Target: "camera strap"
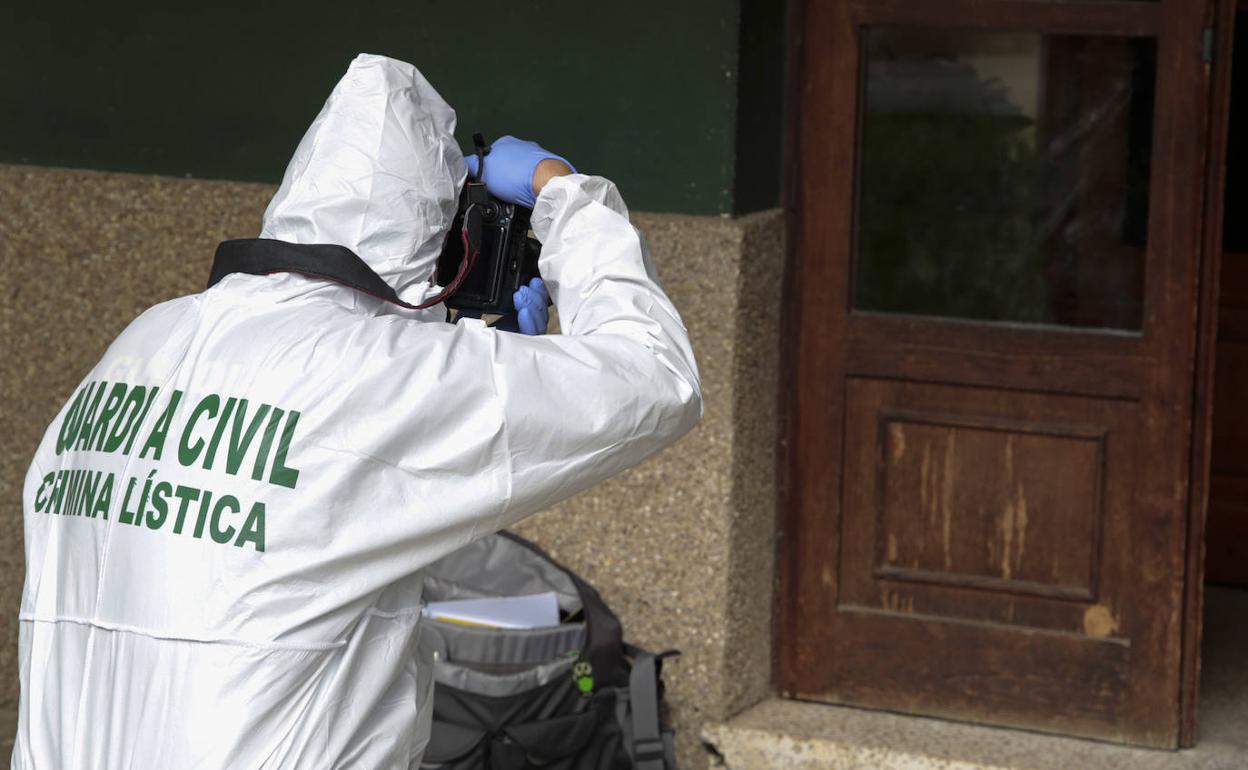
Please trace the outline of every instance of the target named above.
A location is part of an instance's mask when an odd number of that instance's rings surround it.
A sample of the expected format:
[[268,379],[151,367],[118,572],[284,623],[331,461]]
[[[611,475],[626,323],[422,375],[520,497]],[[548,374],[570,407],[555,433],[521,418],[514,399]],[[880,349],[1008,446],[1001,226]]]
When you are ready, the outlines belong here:
[[475,251],[467,248],[468,236],[464,232],[465,254],[458,278],[435,297],[419,305],[413,305],[402,300],[394,289],[361,258],[349,248],[333,244],[298,244],[272,239],[237,239],[224,241],[217,248],[207,285],[209,289],[230,273],[261,275],[288,272],[334,282],[407,309],[422,310],[441,302],[458,288],[475,258]]
[[465,210],[461,199],[462,226],[461,225],[462,256],[457,273],[436,296],[419,305],[414,305],[401,300],[394,289],[350,248],[334,244],[297,244],[274,239],[254,238],[222,241],[217,248],[207,285],[209,289],[230,273],[261,275],[288,272],[331,281],[410,310],[423,310],[442,302],[457,291],[476,263],[482,243],[482,218],[490,197],[482,180],[485,161],[490,149],[481,133],[474,133],[472,138],[478,162],[478,174],[468,181],[462,193],[468,205]]

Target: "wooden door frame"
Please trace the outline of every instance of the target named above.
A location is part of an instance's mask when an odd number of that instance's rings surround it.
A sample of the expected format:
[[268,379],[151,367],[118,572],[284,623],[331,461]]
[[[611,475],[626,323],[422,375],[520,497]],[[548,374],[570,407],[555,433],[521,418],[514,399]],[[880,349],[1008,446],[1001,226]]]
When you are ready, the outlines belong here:
[[[775,459],[776,499],[771,646],[772,652],[771,680],[776,690],[784,678],[787,628],[794,613],[790,605],[797,579],[793,519],[795,495],[793,476],[795,453],[793,442],[796,427],[800,422],[797,399],[791,386],[795,381],[799,349],[797,335],[782,332],[780,341],[779,380],[777,411],[780,421]],[[803,31],[808,0],[787,0],[783,154],[782,207],[786,237],[782,288],[781,330],[794,329],[801,318],[799,283],[796,279],[801,262],[798,235],[801,230],[801,194],[802,172],[800,147],[801,129],[801,90],[804,79],[801,74],[805,43]]]
[[[1203,231],[1197,234],[1195,246],[1201,251],[1196,273],[1197,316],[1193,381],[1191,444],[1186,511],[1185,581],[1183,589],[1178,718],[1180,746],[1189,746],[1195,743],[1200,660],[1205,510],[1208,495],[1209,427],[1216,324],[1225,151],[1227,139],[1226,110],[1236,5],[1246,0],[1204,0],[1206,26],[1213,27],[1216,53],[1206,93],[1196,96],[1208,135],[1202,160],[1204,185],[1193,193],[1197,210],[1203,210]],[[802,352],[798,335],[784,335],[781,354],[781,428],[777,459],[778,521],[775,616],[773,626],[773,679],[781,689],[788,673],[786,665],[793,633],[801,626],[796,605],[798,530],[796,516],[804,490],[797,488],[795,471],[803,461],[794,438],[802,417],[793,386]],[[809,4],[818,0],[791,0],[788,7],[785,107],[786,116],[783,205],[788,235],[784,284],[785,328],[796,329],[803,319],[801,280],[803,177],[801,145],[803,118],[803,89],[807,83],[803,32]],[[999,0],[1004,15],[1024,0]],[[898,6],[902,0],[879,0],[881,6]]]
[[1206,25],[1213,29],[1213,56],[1208,104],[1208,152],[1205,160],[1204,223],[1201,244],[1196,361],[1193,386],[1193,404],[1185,592],[1183,616],[1183,666],[1180,696],[1180,746],[1194,746],[1197,738],[1204,591],[1205,537],[1210,475],[1213,393],[1218,315],[1219,279],[1221,271],[1228,121],[1235,19],[1238,6],[1248,6],[1245,0],[1215,0],[1206,5]]

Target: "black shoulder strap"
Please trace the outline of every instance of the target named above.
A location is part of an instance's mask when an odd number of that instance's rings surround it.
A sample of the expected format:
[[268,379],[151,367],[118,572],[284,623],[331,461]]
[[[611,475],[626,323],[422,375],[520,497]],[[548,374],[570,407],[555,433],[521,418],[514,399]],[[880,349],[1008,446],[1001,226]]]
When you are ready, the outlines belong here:
[[224,241],[218,246],[207,285],[209,289],[230,273],[242,273],[262,275],[280,272],[289,272],[333,281],[385,301],[410,309],[423,309],[429,305],[416,306],[402,301],[393,288],[362,259],[349,248],[332,244],[296,244],[278,240],[257,238]]

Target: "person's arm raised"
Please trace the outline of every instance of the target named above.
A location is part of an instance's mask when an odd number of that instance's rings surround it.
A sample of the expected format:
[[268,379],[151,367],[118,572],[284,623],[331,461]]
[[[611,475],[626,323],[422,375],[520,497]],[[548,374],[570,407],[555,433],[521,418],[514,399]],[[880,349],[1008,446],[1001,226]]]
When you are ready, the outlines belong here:
[[702,397],[698,372],[685,327],[675,307],[659,285],[639,232],[630,224],[624,203],[612,182],[600,177],[555,174],[543,180],[530,223],[541,243],[540,271],[559,313],[562,335],[530,336],[501,332],[471,318],[456,325],[412,324],[396,319],[377,319],[372,345],[378,351],[342,399],[371,417],[341,437],[353,453],[405,471],[417,492],[404,492],[414,500],[412,514],[387,521],[384,537],[400,549],[407,543],[424,557],[434,558],[475,537],[513,524],[648,458],[690,430],[701,417]]

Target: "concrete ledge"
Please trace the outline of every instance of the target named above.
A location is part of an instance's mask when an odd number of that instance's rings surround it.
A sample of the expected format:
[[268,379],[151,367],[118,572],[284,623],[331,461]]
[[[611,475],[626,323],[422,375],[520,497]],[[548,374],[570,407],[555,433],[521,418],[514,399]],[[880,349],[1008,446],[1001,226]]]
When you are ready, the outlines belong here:
[[1090,741],[819,704],[769,699],[726,723],[707,725],[702,734],[712,754],[712,766],[732,770],[759,770],[775,768],[806,770],[1241,770],[1248,766],[1246,751],[1224,742],[1206,741],[1197,749],[1175,752],[1138,749]]

